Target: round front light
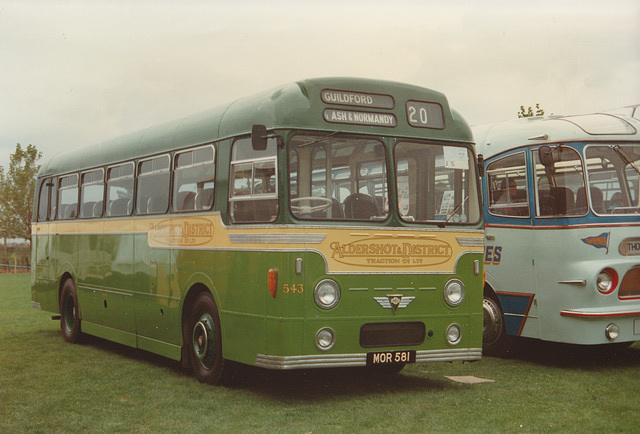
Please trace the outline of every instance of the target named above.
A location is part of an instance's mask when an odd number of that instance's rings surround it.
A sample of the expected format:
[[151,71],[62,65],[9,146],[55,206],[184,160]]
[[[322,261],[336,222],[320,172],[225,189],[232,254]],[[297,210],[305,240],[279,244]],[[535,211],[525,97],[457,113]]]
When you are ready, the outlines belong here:
[[330,349],[334,346],[335,342],[335,332],[330,328],[326,327],[319,330],[316,335],[316,345],[318,349],[325,351]]
[[620,332],[620,328],[616,324],[612,323],[606,327],[605,332],[605,336],[606,336],[608,340],[613,342],[615,339],[619,337]]
[[460,342],[461,338],[461,330],[459,325],[457,324],[451,324],[447,329],[446,334],[446,338],[449,344],[454,345],[458,344]]
[[317,284],[314,290],[314,298],[316,303],[320,308],[325,309],[331,309],[337,305],[340,299],[340,289],[338,285],[335,281],[329,279],[325,279]]
[[612,268],[606,268],[601,271],[597,277],[597,288],[600,293],[605,294],[610,294],[614,290],[617,285],[617,273]]
[[459,305],[463,302],[465,294],[464,284],[460,280],[456,279],[452,279],[445,285],[444,292],[444,296],[445,300],[450,306],[454,307]]

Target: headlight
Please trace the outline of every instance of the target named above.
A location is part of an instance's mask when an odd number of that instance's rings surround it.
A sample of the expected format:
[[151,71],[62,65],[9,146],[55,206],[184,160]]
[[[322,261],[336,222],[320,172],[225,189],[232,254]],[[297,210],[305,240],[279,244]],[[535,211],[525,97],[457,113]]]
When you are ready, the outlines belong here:
[[449,344],[454,345],[458,344],[460,342],[461,338],[461,330],[459,325],[457,324],[451,324],[447,329],[446,334],[446,338]]
[[615,339],[619,337],[620,332],[620,328],[615,323],[611,323],[606,327],[605,332],[605,336],[606,336],[608,340],[613,342]]
[[448,281],[444,289],[444,298],[447,303],[448,304],[453,307],[460,305],[463,302],[465,294],[464,284],[460,280],[456,279],[451,279],[453,280]]
[[330,328],[326,327],[319,330],[316,335],[316,345],[318,349],[325,351],[330,349],[334,346],[335,342],[335,332]]
[[314,298],[316,303],[320,308],[325,309],[330,309],[336,306],[340,299],[340,289],[337,283],[330,279],[325,279],[317,284],[314,290]]
[[617,285],[618,278],[617,273],[612,268],[606,268],[601,271],[597,277],[597,290],[603,294],[610,294],[614,290]]

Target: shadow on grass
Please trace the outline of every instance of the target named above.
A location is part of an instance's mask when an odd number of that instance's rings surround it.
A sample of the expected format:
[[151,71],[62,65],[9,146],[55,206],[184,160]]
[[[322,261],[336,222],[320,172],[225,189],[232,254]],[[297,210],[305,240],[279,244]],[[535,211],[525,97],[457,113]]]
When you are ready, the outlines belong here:
[[266,396],[270,399],[311,403],[328,400],[333,400],[337,397],[344,397],[373,396],[381,394],[393,394],[397,392],[434,392],[455,389],[460,386],[439,378],[430,378],[420,372],[406,370],[396,374],[388,374],[376,372],[365,368],[336,368],[282,371],[270,370],[244,365],[234,364],[232,376],[225,384],[226,388],[249,391]]
[[540,341],[535,339],[520,338],[516,339],[507,357],[508,358],[520,360],[557,368],[595,370],[606,368],[640,367],[640,343],[631,344],[579,345]]
[[[336,368],[278,371],[230,362],[229,374],[222,386],[227,390],[245,391],[286,402],[291,401],[312,403],[344,396],[349,397],[412,391],[427,392],[454,390],[461,386],[439,377],[430,378],[427,370],[406,369],[398,374],[388,374],[374,371],[364,368]],[[85,335],[81,345],[141,363],[151,365],[140,369],[151,369],[155,367],[170,370],[178,376],[190,377],[195,387],[198,383],[190,371],[182,368],[179,362],[142,350],[134,348],[96,337]],[[67,345],[58,330],[44,331],[49,342],[59,341],[61,345]],[[216,386],[211,386],[214,393]]]

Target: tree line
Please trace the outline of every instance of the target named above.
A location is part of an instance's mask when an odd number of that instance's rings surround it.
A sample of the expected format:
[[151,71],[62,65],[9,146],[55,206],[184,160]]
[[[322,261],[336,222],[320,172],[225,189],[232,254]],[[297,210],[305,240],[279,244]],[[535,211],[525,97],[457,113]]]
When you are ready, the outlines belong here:
[[28,144],[25,149],[18,143],[14,152],[10,157],[10,162],[7,170],[0,166],[0,238],[5,240],[13,238],[31,240],[31,223],[36,175],[40,167],[38,163],[42,155],[35,146]]

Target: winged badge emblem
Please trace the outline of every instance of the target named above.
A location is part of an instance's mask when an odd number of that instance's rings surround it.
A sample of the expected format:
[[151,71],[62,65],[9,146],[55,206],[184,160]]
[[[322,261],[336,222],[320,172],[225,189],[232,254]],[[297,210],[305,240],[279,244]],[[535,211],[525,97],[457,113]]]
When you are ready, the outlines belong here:
[[382,307],[386,309],[392,309],[394,314],[400,308],[405,308],[416,298],[413,296],[404,296],[400,294],[391,294],[384,297],[374,297],[375,301]]

